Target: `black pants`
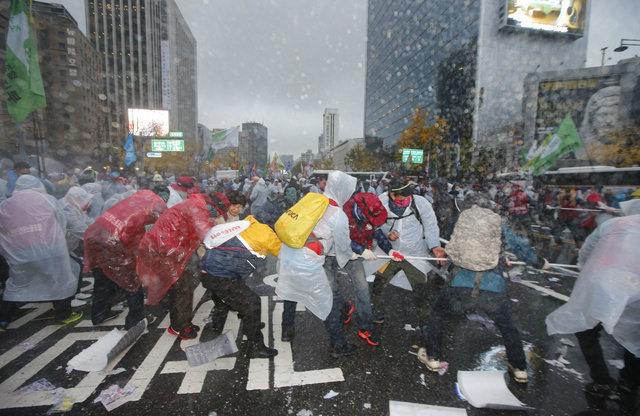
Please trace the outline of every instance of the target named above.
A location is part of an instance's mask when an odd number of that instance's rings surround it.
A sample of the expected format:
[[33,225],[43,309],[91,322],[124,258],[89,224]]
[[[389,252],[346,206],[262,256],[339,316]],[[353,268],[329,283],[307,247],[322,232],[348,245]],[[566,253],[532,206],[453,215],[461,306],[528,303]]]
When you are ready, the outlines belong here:
[[180,331],[186,328],[190,325],[193,311],[194,273],[195,270],[190,262],[185,268],[177,281],[172,285],[168,291],[171,328],[176,331]]
[[[590,375],[593,381],[598,384],[614,384],[615,380],[610,376],[601,346],[599,342],[600,334],[603,328],[601,324],[591,329],[581,332],[575,334],[579,342],[580,347],[590,370]],[[624,360],[625,366],[620,372],[620,378],[623,379],[636,389],[640,384],[640,358],[634,356],[632,353],[625,349],[624,352]]]
[[91,270],[94,278],[94,284],[92,308],[91,315],[92,322],[95,326],[100,323],[110,316],[115,294],[119,292],[125,292],[129,311],[125,321],[125,329],[130,329],[144,318],[144,296],[142,286],[136,291],[132,292],[126,291],[111,280],[105,275],[101,268],[96,268]]
[[431,311],[429,322],[423,333],[428,356],[433,359],[442,359],[442,344],[446,322],[451,315],[464,313],[470,309],[482,310],[493,320],[501,333],[507,354],[508,362],[514,367],[521,370],[525,370],[527,365],[520,334],[511,317],[509,300],[505,294],[481,290],[477,297],[471,298],[472,288],[460,287],[449,287],[441,291]]
[[203,286],[214,293],[226,304],[233,310],[242,316],[243,332],[247,337],[249,344],[249,351],[265,348],[263,335],[260,329],[261,319],[261,302],[260,297],[247,286],[243,279],[234,279],[217,277],[207,273],[201,275]]
[[[16,314],[18,309],[25,303],[23,302],[16,302],[3,300],[0,304],[0,322],[5,322],[10,323]],[[71,301],[73,297],[59,300],[52,300],[53,308],[55,311],[55,319],[60,320],[64,319],[70,316],[72,312]]]

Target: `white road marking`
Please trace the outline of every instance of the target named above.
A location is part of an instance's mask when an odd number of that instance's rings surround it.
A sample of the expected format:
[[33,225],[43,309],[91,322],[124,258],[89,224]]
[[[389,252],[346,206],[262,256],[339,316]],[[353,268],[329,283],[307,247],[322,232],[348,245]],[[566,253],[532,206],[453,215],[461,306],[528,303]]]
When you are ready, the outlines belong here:
[[9,324],[8,329],[16,329],[22,326],[30,321],[47,312],[52,310],[52,306],[51,302],[43,302],[41,303],[29,303],[21,307],[20,309],[34,309],[33,311],[18,319],[14,321]]
[[[107,332],[83,332],[68,334],[53,346],[44,352],[0,385],[0,408],[11,408],[53,405],[59,401],[60,397],[49,396],[50,391],[43,391],[20,395],[10,394],[24,384],[35,375],[77,341],[97,339],[107,334]],[[65,396],[73,398],[77,402],[84,402],[97,389],[107,376],[107,372],[113,369],[132,346],[130,346],[110,362],[103,372],[90,372],[74,387],[65,389]]]
[[[269,389],[270,374],[269,367],[270,359],[259,358],[257,359],[250,359],[247,384],[247,390],[265,390]],[[265,329],[270,328],[269,311],[269,303],[267,297],[261,297],[261,320],[266,324]],[[265,345],[269,345],[269,336],[263,338],[266,340]]]
[[332,368],[321,370],[316,370],[297,372],[294,369],[294,363],[291,343],[281,341],[282,327],[282,318],[283,304],[279,302],[274,306],[273,319],[273,324],[274,344],[279,353],[274,359],[275,368],[274,375],[274,387],[276,388],[303,385],[345,381],[341,368]]
[[0,357],[0,369],[6,365],[10,362],[14,360],[27,351],[24,346],[28,344],[34,347],[40,342],[61,328],[60,326],[55,326],[51,325],[44,328],[21,343],[5,353]]

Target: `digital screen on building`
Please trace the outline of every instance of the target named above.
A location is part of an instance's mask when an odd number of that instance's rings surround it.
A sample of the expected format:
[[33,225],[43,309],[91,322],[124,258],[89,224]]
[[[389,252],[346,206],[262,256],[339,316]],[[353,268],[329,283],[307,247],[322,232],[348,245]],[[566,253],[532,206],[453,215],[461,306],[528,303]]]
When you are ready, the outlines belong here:
[[504,23],[504,27],[518,28],[525,30],[533,30],[552,33],[564,33],[576,36],[581,36],[584,34],[586,15],[587,0],[506,0],[507,6],[507,11]]
[[142,136],[155,136],[164,137],[168,136],[169,130],[169,111],[165,110],[135,109],[128,109],[128,126],[129,130],[133,135]]

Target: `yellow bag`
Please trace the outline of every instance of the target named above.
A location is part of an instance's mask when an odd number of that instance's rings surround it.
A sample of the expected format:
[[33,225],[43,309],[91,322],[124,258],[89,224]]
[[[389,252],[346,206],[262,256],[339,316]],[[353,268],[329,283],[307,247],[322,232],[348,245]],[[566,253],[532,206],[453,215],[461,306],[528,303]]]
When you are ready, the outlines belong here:
[[299,201],[282,215],[275,224],[275,229],[276,233],[283,243],[292,248],[299,248],[303,247],[316,224],[322,217],[329,203],[328,197],[317,193],[308,193]]
[[281,242],[278,237],[268,225],[258,222],[253,216],[249,215],[244,220],[251,222],[250,226],[239,234],[247,243],[255,251],[262,255],[271,254],[276,257],[278,256],[281,246]]

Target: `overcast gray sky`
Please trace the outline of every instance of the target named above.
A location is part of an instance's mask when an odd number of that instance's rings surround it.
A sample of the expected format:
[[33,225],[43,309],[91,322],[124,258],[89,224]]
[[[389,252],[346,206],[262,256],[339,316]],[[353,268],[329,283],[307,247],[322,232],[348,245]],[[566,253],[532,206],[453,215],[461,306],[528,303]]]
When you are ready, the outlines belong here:
[[[198,47],[198,74],[199,122],[210,128],[226,128],[249,121],[262,122],[269,130],[269,153],[298,155],[310,148],[317,153],[317,140],[322,131],[322,115],[325,108],[338,108],[340,112],[340,139],[362,137],[363,127],[367,0],[274,0],[266,1],[244,0],[175,0],[196,39]],[[637,0],[591,0],[591,20],[589,24],[587,66],[599,66],[601,62],[601,48],[606,47],[606,64],[615,64],[618,60],[640,54],[640,48],[634,47],[622,53],[613,52],[623,38],[640,39],[640,8]],[[81,29],[85,31],[84,0],[54,0],[53,2],[63,4],[78,21]]]

